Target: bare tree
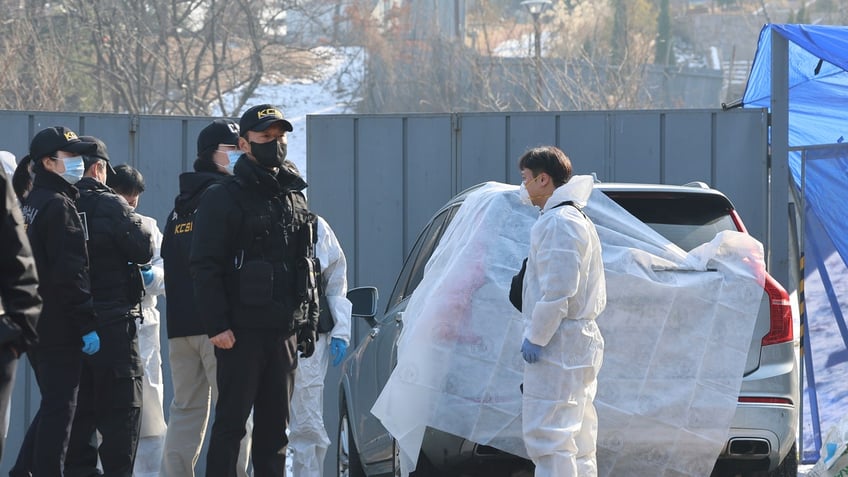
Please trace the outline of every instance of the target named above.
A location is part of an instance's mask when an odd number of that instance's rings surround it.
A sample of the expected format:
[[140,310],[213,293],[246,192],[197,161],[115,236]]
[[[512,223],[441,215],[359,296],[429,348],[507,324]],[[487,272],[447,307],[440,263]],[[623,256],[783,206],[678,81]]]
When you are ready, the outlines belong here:
[[[369,53],[366,112],[406,112],[514,110],[560,110],[637,108],[650,106],[654,100],[651,90],[645,87],[649,72],[647,66],[653,62],[656,32],[656,10],[650,0],[623,1],[559,3],[543,17],[544,56],[538,63],[528,54],[512,52],[512,57],[499,57],[495,46],[506,38],[529,37],[532,26],[504,19],[503,15],[480,2],[469,14],[470,42],[435,35],[425,40],[420,39],[420,17],[414,33],[404,29],[406,12],[398,8],[391,28],[381,28],[372,21],[362,40]],[[615,7],[620,7],[618,27],[609,20]]]
[[7,16],[0,24],[0,68],[4,73],[0,81],[0,106],[17,109],[72,109],[92,111],[198,115],[210,114],[213,108],[228,116],[238,114],[263,81],[305,76],[324,60],[322,50],[312,48],[297,31],[292,31],[286,21],[286,14],[297,12],[303,17],[328,22],[332,14],[317,18],[316,11],[332,11],[335,0],[246,0],[147,0],[67,0],[49,3],[36,0],[5,0]]
[[0,23],[0,106],[7,109],[50,109],[69,103],[73,104],[76,92],[68,83],[67,59],[74,54],[73,34],[61,25],[56,25],[50,8],[25,2],[15,1],[2,6],[5,18]]

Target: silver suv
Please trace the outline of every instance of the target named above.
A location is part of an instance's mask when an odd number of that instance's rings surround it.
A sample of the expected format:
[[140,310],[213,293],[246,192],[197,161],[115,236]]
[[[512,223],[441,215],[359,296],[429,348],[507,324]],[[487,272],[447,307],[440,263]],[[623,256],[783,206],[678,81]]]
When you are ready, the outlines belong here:
[[[370,332],[344,362],[340,383],[340,411],[338,473],[340,477],[357,477],[399,474],[397,443],[370,411],[396,364],[397,340],[403,323],[402,316],[411,295],[423,277],[425,265],[466,196],[480,186],[475,186],[457,195],[439,210],[423,230],[405,262],[382,316],[376,313],[376,290],[354,289],[351,294],[355,310],[366,309],[372,312],[354,312],[371,326]],[[795,476],[797,472],[796,440],[799,402],[798,371],[795,357],[791,308],[787,293],[772,277],[766,276],[765,290],[748,355],[737,408],[726,443],[711,476]],[[702,183],[693,183],[682,186],[608,183],[594,186],[633,215],[682,248],[688,251],[711,240],[719,232],[731,230],[745,232],[744,225],[727,197]],[[424,477],[459,475],[504,476],[532,475],[532,465],[525,460],[444,432],[427,428],[415,476]]]

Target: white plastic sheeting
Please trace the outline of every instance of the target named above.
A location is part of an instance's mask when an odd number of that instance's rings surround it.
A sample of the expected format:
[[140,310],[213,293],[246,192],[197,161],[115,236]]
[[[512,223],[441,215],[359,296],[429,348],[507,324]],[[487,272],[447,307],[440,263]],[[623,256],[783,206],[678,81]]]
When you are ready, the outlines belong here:
[[[598,462],[600,476],[708,476],[724,443],[734,413],[757,311],[763,294],[764,269],[762,245],[748,235],[728,231],[688,254],[630,215],[599,191],[594,191],[585,210],[596,225],[602,242],[608,295],[607,309],[596,319],[606,340],[604,363],[600,373],[596,405],[599,413]],[[535,207],[520,204],[516,186],[490,182],[468,196],[427,265],[424,277],[410,300],[404,318],[404,328],[398,342],[398,363],[372,410],[399,443],[402,470],[407,473],[416,462],[426,426],[526,457],[521,430],[521,379],[524,364],[520,354],[523,325],[521,315],[508,302],[508,284],[528,251],[529,231],[539,212]]]

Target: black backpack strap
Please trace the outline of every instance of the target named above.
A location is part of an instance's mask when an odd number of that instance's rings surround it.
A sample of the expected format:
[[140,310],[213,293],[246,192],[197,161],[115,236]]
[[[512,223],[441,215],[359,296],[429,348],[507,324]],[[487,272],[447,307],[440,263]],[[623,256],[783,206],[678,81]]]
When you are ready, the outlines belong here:
[[588,218],[584,212],[581,207],[577,206],[573,201],[569,200],[570,201],[564,201],[557,204],[553,206],[550,210],[563,206],[571,206],[578,210],[584,217],[584,218],[588,219]]

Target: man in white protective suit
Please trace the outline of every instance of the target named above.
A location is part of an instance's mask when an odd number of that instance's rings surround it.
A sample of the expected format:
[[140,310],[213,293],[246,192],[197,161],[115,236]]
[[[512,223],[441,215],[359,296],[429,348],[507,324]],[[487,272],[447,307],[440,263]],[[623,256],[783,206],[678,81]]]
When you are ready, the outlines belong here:
[[[154,218],[139,214],[142,220],[152,232],[151,238],[154,246],[154,253],[150,263],[141,267],[145,293],[142,299],[141,308],[143,320],[137,321],[139,344],[139,350],[144,368],[144,376],[142,380],[143,404],[139,439],[133,471],[133,477],[158,477],[162,459],[166,426],[163,407],[163,382],[160,337],[160,314],[157,308],[157,297],[165,293],[163,261],[160,255],[162,234]],[[108,185],[127,201],[132,208],[136,209],[141,195],[145,189],[144,179],[140,172],[128,165],[124,164],[115,167],[115,173],[108,181]]]
[[330,442],[323,421],[323,407],[324,381],[330,357],[334,366],[338,366],[344,358],[350,338],[352,304],[347,298],[347,272],[345,255],[334,233],[326,221],[319,215],[317,225],[317,241],[315,253],[321,264],[321,291],[327,302],[322,301],[322,307],[326,304],[333,321],[322,328],[323,320],[319,320],[319,336],[313,356],[305,359],[299,359],[291,402],[291,419],[289,429],[289,448],[293,453],[292,477],[322,477],[324,460]]
[[597,389],[597,377],[603,358],[604,341],[595,320],[606,306],[606,289],[600,242],[594,224],[579,210],[587,203],[593,187],[591,176],[572,176],[571,160],[557,147],[547,146],[530,149],[519,160],[525,198],[541,209],[541,215],[532,227],[522,297],[525,328],[521,351],[525,361],[522,408],[522,425],[526,449],[536,468],[535,477],[597,477],[596,448],[598,419],[593,402]]

